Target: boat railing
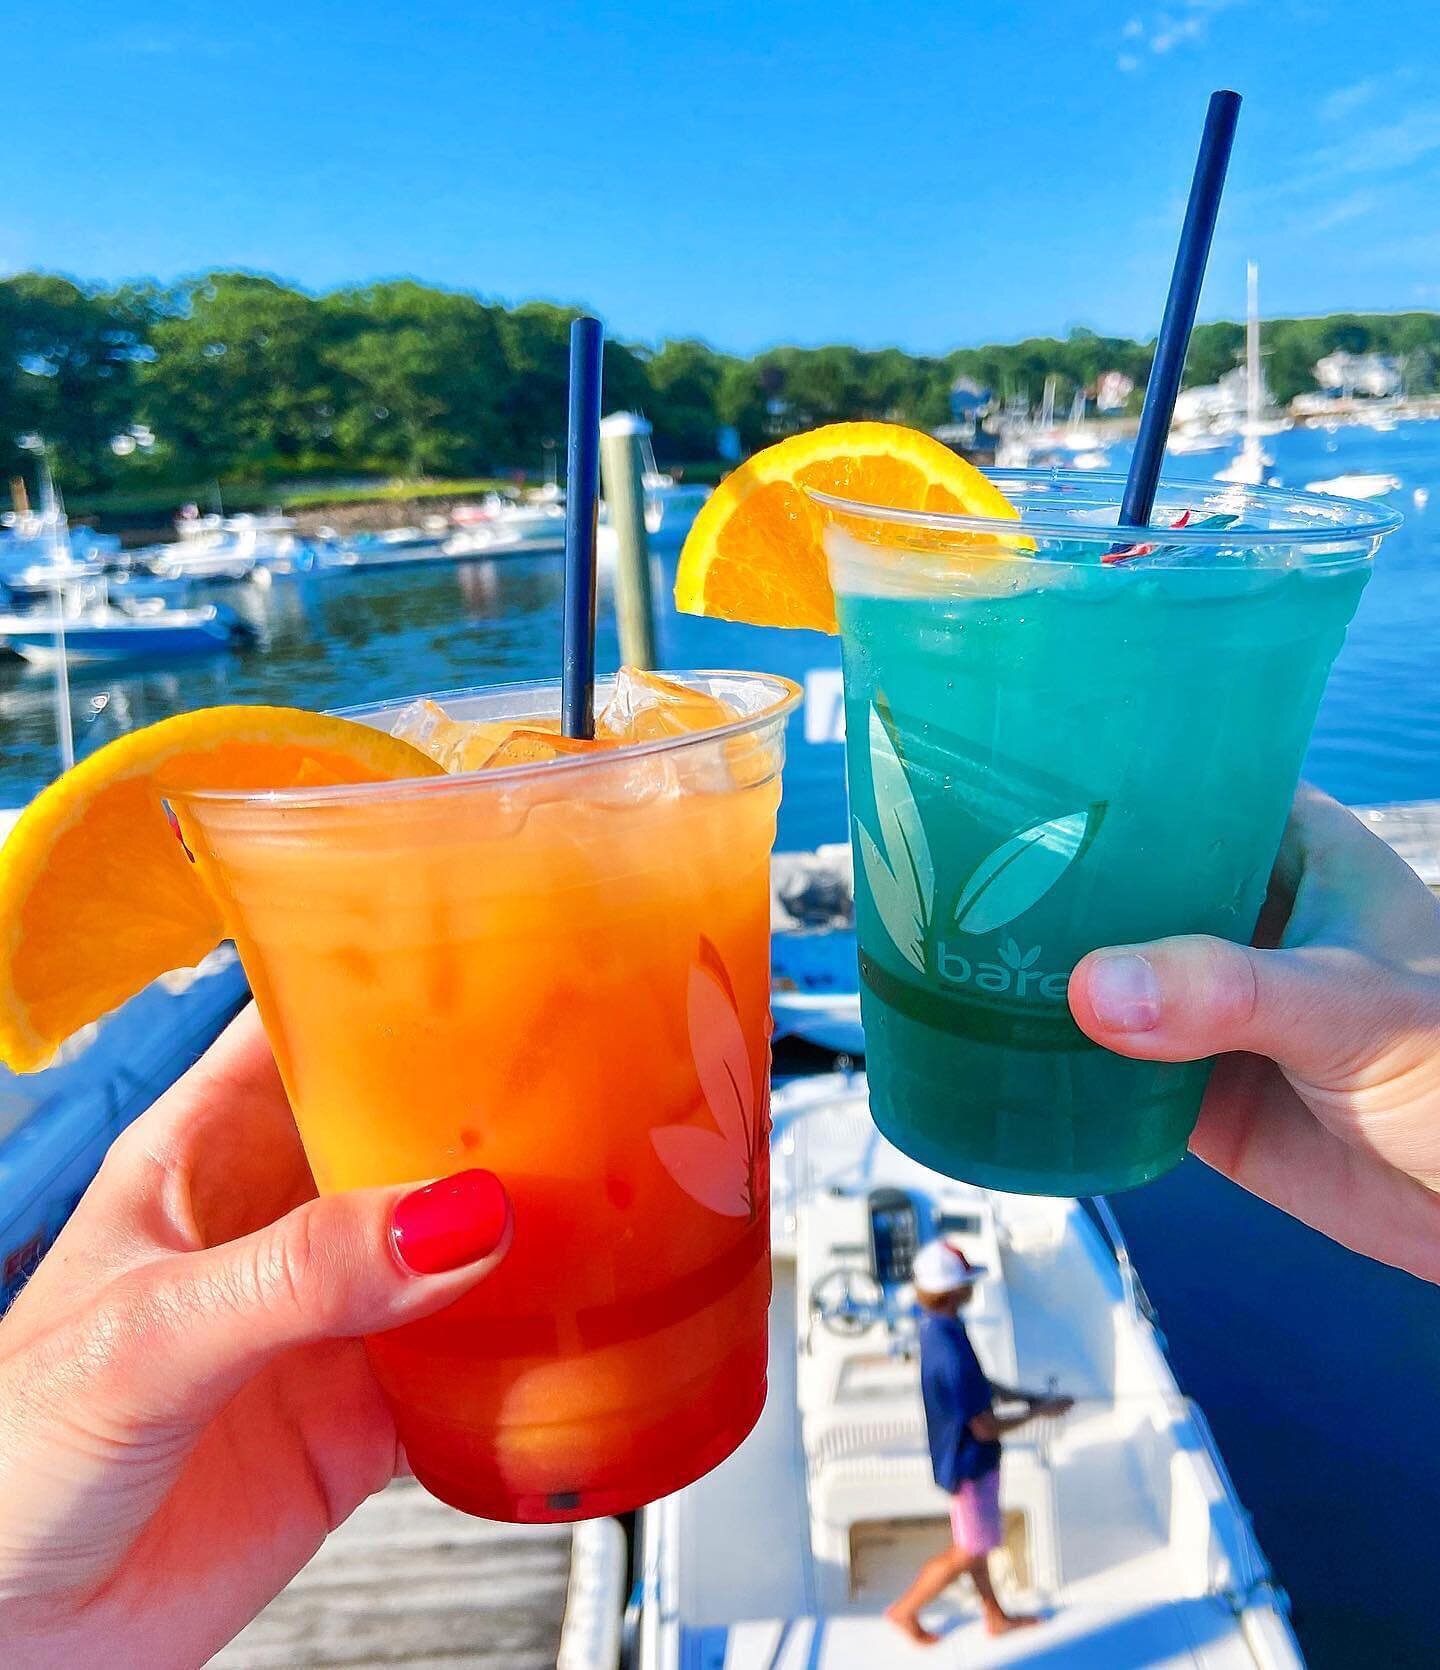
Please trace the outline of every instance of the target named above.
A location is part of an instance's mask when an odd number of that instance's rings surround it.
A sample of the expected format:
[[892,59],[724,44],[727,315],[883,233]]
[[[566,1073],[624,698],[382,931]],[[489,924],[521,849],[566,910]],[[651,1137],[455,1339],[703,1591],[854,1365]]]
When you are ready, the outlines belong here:
[[1203,1410],[1193,1398],[1185,1397],[1183,1401],[1185,1413],[1198,1436],[1238,1528],[1234,1581],[1229,1586],[1211,1591],[1237,1617],[1258,1601],[1271,1605],[1288,1622],[1291,1604],[1288,1592],[1279,1584],[1254,1532],[1252,1516],[1244,1506]]
[[1107,1199],[1102,1196],[1093,1196],[1088,1198],[1095,1222],[1108,1242],[1114,1258],[1121,1285],[1123,1299],[1130,1315],[1152,1329],[1163,1351],[1166,1341],[1156,1311],[1134,1266],[1125,1235]]

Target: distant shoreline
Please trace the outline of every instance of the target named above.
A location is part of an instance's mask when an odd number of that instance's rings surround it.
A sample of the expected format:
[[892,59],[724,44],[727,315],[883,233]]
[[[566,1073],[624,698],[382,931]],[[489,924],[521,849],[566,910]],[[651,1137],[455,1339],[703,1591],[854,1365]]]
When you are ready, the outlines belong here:
[[[223,486],[226,512],[278,509],[294,516],[299,532],[310,537],[333,531],[343,536],[418,526],[431,516],[447,516],[457,505],[472,503],[492,491],[512,491],[535,483],[515,477],[448,481],[346,483],[331,491],[311,481]],[[202,497],[194,488],[157,489],[152,502],[112,512],[80,500],[72,520],[120,535],[126,547],[161,542],[174,536],[173,518],[183,504]],[[1298,429],[1373,427],[1376,417],[1402,422],[1440,418],[1440,394],[1395,401],[1356,400],[1335,402],[1325,413],[1283,414]],[[1129,413],[1086,419],[1085,432],[1099,447],[1134,437],[1138,420]],[[679,469],[680,478],[708,483],[722,474],[709,463]],[[1226,435],[1238,444],[1239,435]]]

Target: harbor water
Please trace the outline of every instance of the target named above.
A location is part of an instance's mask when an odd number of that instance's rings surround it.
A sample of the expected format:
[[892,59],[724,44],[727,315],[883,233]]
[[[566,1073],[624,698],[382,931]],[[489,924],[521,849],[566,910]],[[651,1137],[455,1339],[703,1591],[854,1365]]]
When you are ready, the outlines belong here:
[[[1202,1402],[1265,1549],[1294,1600],[1296,1625],[1311,1663],[1324,1670],[1434,1663],[1432,1575],[1440,1563],[1440,1449],[1429,1437],[1440,1418],[1440,1290],[1347,1253],[1189,1161],[1177,1173],[1114,1201],[1186,1389]],[[265,702],[324,708],[554,672],[560,656],[561,562],[545,556],[289,577],[195,593],[228,603],[257,628],[258,643],[241,651],[159,668],[71,670],[71,702],[78,754],[175,711],[222,702]],[[1387,498],[1408,522],[1385,546],[1330,681],[1305,769],[1310,780],[1352,804],[1440,797],[1440,423],[1407,423],[1386,434],[1363,428],[1293,431],[1265,441],[1286,487],[1349,473],[1393,473],[1403,485]],[[793,719],[779,847],[846,840],[843,758],[832,724],[839,683],[836,642],[811,633],[781,633],[680,618],[667,608],[660,622],[661,661],[672,666],[750,666],[810,681],[808,710]],[[8,661],[0,665],[0,805],[20,805],[56,773],[55,717],[48,675]],[[597,655],[603,668],[618,660],[613,608],[603,591]],[[1228,457],[1221,452],[1172,460],[1170,474],[1208,478]],[[1113,450],[1112,468],[1125,468],[1125,449]]]

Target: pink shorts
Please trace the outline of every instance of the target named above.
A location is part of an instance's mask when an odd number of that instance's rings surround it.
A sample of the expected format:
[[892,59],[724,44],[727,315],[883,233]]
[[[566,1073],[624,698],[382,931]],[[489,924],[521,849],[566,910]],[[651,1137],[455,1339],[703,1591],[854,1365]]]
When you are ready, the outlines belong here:
[[1001,1545],[1003,1532],[999,1495],[1000,1473],[997,1467],[978,1479],[967,1481],[952,1495],[950,1515],[953,1541],[957,1547],[972,1555],[987,1554]]

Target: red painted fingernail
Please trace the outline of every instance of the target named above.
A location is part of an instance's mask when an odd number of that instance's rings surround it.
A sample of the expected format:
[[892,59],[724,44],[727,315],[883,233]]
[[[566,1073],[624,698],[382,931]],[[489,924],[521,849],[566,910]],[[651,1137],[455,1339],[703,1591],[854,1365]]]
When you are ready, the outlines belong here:
[[435,1274],[455,1270],[493,1254],[504,1237],[509,1214],[508,1197],[497,1176],[484,1169],[470,1169],[429,1184],[401,1197],[392,1214],[391,1239],[396,1255],[407,1270],[417,1274]]

